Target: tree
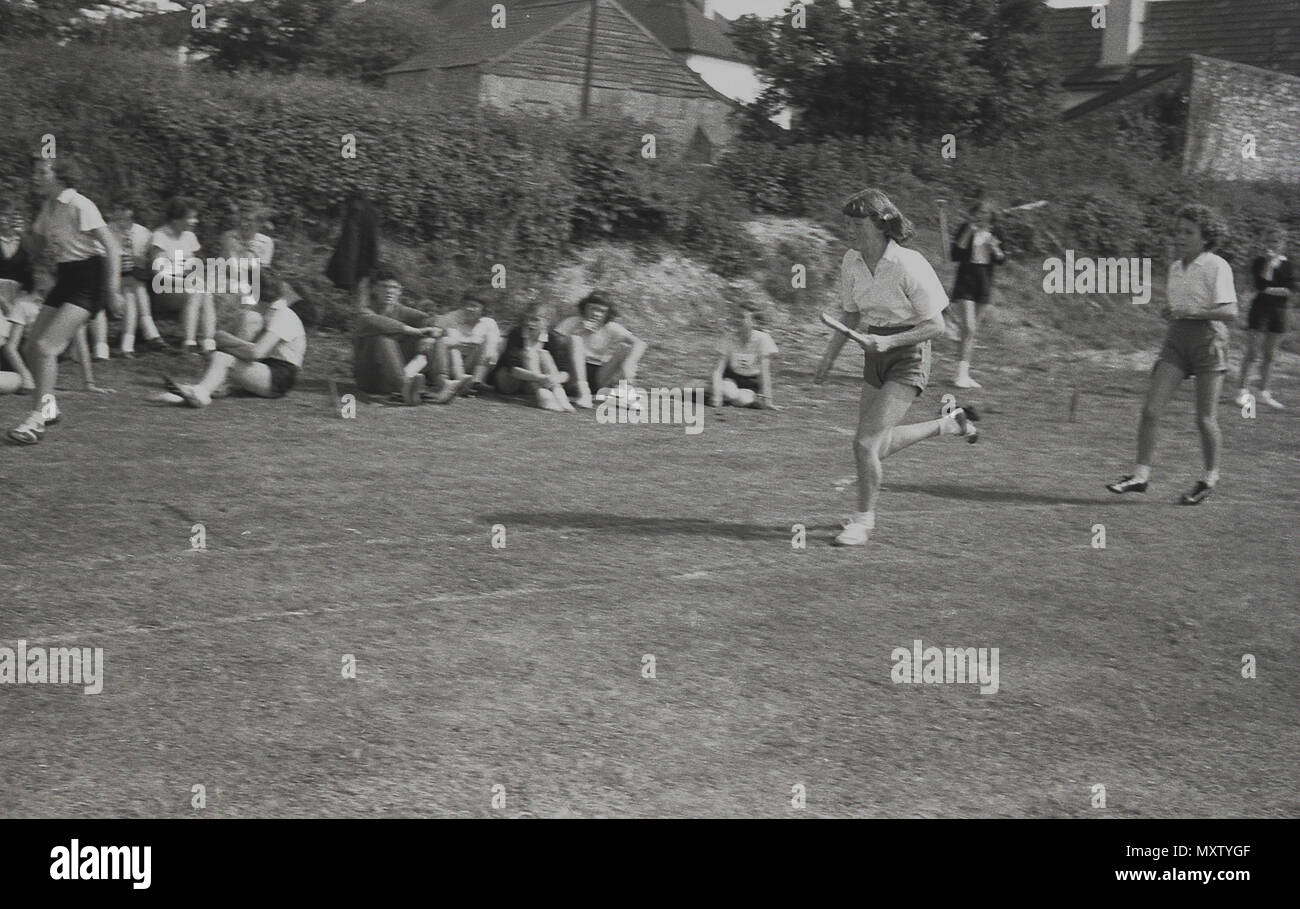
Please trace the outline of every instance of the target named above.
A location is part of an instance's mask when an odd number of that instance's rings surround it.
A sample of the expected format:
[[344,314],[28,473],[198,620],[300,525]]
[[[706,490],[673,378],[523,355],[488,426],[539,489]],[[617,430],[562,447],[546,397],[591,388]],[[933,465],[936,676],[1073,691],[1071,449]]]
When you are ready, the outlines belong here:
[[753,58],[766,87],[748,112],[755,121],[764,121],[784,108],[794,109],[796,133],[810,138],[826,136],[911,137],[965,134],[983,139],[1026,131],[1044,122],[1052,106],[1046,101],[1054,86],[1038,33],[1043,10],[1039,0],[851,0],[851,6],[825,0],[803,10],[806,28],[792,28],[793,3],[782,17],[765,20],[747,15],[733,25],[733,41]]
[[194,29],[190,43],[192,50],[206,52],[211,65],[224,71],[243,69],[267,70],[282,73],[294,72],[321,52],[322,39],[339,13],[351,4],[351,0],[251,0],[251,2],[231,2],[209,6],[206,27]]

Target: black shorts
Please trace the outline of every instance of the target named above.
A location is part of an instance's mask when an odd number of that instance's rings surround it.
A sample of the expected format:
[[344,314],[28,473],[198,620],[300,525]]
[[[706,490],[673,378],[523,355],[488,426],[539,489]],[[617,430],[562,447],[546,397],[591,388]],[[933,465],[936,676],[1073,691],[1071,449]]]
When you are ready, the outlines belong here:
[[724,369],[723,378],[728,379],[735,383],[738,388],[750,390],[759,393],[761,389],[760,376],[747,376],[735,373],[728,364]]
[[286,361],[274,358],[267,358],[260,361],[269,367],[271,375],[271,390],[274,397],[281,397],[288,393],[294,386],[300,369],[293,364]]
[[1287,331],[1286,319],[1287,303],[1285,299],[1258,296],[1252,303],[1248,315],[1248,328],[1252,331],[1260,331],[1277,334],[1281,334]]
[[44,305],[57,308],[70,303],[89,312],[91,317],[107,308],[104,283],[104,257],[94,257],[74,262],[58,263],[56,271],[56,282],[44,299]]
[[990,303],[993,268],[992,264],[961,263],[958,268],[956,280],[951,296],[952,300],[971,300],[981,307]]
[[594,390],[598,389],[599,381],[599,372],[602,367],[602,364],[588,362],[585,366],[587,381],[589,387]]

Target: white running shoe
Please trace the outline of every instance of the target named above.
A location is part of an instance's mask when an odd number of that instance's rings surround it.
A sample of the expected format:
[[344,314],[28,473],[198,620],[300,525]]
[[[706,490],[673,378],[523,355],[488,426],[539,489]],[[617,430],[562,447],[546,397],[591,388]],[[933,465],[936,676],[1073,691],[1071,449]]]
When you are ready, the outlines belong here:
[[967,389],[975,389],[982,388],[982,385],[968,375],[958,375],[953,381],[953,385],[958,388]]
[[200,409],[207,407],[211,402],[211,396],[205,391],[194,385],[179,385],[176,389],[176,394],[180,395],[186,405],[193,408]]
[[1249,388],[1241,388],[1235,400],[1236,405],[1242,407],[1246,406],[1252,397]]
[[1261,401],[1270,407],[1278,410],[1285,409],[1285,405],[1275,399],[1269,390],[1261,390],[1259,397]]
[[850,519],[843,522],[843,531],[835,537],[833,543],[838,546],[863,546],[868,542],[872,529],[868,524],[856,522]]

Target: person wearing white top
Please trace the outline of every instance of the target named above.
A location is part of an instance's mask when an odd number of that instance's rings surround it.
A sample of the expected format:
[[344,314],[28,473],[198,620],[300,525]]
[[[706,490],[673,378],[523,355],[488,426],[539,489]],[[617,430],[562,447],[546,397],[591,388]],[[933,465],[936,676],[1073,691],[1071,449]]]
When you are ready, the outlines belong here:
[[93,201],[75,190],[82,177],[77,161],[67,158],[33,158],[33,182],[44,203],[30,234],[34,259],[47,252],[57,265],[57,281],[50,289],[28,339],[30,367],[35,378],[36,408],[17,426],[8,432],[9,440],[28,445],[43,441],[46,425],[60,418],[54,391],[57,377],[59,354],[75,339],[79,348],[83,376],[87,390],[104,394],[110,390],[95,386],[85,331],[86,323],[103,308],[117,308],[120,289],[119,245]]
[[230,384],[261,398],[281,398],[294,387],[305,356],[307,340],[303,324],[284,299],[285,286],[279,277],[268,271],[260,273],[258,301],[245,311],[238,334],[220,331],[216,334],[217,350],[211,355],[205,375],[197,384],[183,385],[168,379],[169,389],[189,407],[204,408]]
[[[120,300],[122,319],[119,353],[123,358],[135,358],[135,343],[137,328],[143,326],[144,342],[156,350],[162,340],[149,312],[147,290],[137,276],[147,268],[148,250],[152,232],[142,225],[135,223],[135,202],[120,196],[112,202],[107,210],[109,226],[121,245],[120,269],[121,273],[121,289]],[[101,310],[90,323],[93,337],[94,360],[108,360],[110,356],[107,313]]]
[[[834,540],[837,546],[865,545],[875,525],[875,513],[882,482],[882,460],[926,438],[941,435],[963,436],[973,443],[978,437],[973,410],[961,407],[934,420],[898,426],[929,380],[932,339],[945,334],[943,312],[949,301],[933,268],[919,252],[900,245],[914,236],[914,228],[882,191],[870,187],[850,197],[842,207],[844,229],[850,248],[842,261],[840,289],[841,308],[836,321],[853,330],[865,321],[866,334],[853,331],[854,339],[864,351],[864,378],[854,450],[858,476],[857,511]],[[816,385],[824,383],[847,337],[837,331],[813,374]]]
[[462,295],[460,309],[436,317],[434,324],[444,332],[438,339],[435,351],[438,356],[437,362],[446,364],[449,374],[446,379],[459,387],[461,396],[478,395],[485,387],[486,379],[495,367],[500,350],[501,338],[497,322],[486,314],[487,308],[494,298],[489,292],[471,288]]
[[[217,348],[214,339],[216,324],[214,300],[210,293],[186,292],[177,287],[185,277],[186,263],[196,258],[201,247],[193,231],[199,221],[197,204],[184,197],[174,197],[167,203],[164,226],[154,232],[150,241],[149,262],[155,273],[153,283],[156,292],[152,302],[173,309],[180,308],[184,333],[183,350],[191,354],[208,353]],[[172,288],[157,292],[158,287]]]
[[766,322],[760,309],[756,304],[746,302],[736,308],[734,327],[721,338],[716,348],[719,356],[714,368],[711,384],[711,406],[719,407],[725,404],[741,407],[755,407],[761,409],[775,409],[772,392],[771,362],[778,350],[770,335],[756,328],[756,322]]
[[1220,478],[1217,466],[1222,437],[1217,421],[1217,402],[1227,369],[1228,323],[1237,317],[1236,291],[1231,266],[1212,251],[1224,234],[1223,222],[1216,213],[1202,204],[1185,205],[1177,214],[1173,233],[1178,258],[1170,265],[1167,283],[1167,302],[1160,315],[1170,322],[1164,345],[1155,364],[1139,422],[1137,463],[1133,473],[1106,487],[1113,493],[1147,492],[1161,415],[1184,378],[1195,375],[1197,424],[1200,435],[1204,467],[1203,478],[1179,501],[1185,505],[1198,505],[1208,498]]

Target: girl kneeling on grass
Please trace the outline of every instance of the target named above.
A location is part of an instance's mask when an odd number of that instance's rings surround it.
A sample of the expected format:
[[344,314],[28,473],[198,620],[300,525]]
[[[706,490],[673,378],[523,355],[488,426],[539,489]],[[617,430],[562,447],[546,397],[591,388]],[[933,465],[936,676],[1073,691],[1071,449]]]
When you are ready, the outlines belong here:
[[737,307],[733,329],[721,338],[716,349],[719,355],[712,377],[711,405],[718,408],[725,403],[733,406],[775,409],[772,394],[771,361],[778,349],[768,333],[755,328],[756,323],[765,324],[766,320],[759,305],[746,301]]
[[531,393],[537,406],[546,410],[560,412],[574,412],[575,408],[569,400],[564,387],[569,378],[568,373],[559,370],[551,354],[546,348],[548,340],[547,328],[549,312],[543,304],[533,304],[522,315],[519,323],[508,334],[503,352],[493,377],[493,383],[502,394],[517,395]]
[[1183,379],[1195,375],[1197,420],[1203,455],[1204,475],[1191,491],[1181,496],[1181,505],[1198,505],[1208,498],[1220,477],[1217,466],[1221,437],[1217,419],[1217,402],[1227,368],[1228,323],[1237,317],[1236,293],[1231,269],[1226,261],[1211,251],[1225,235],[1219,216],[1202,204],[1185,205],[1178,213],[1173,235],[1178,258],[1170,265],[1167,282],[1167,302],[1160,315],[1170,322],[1163,348],[1155,364],[1139,422],[1137,463],[1133,473],[1106,487],[1111,493],[1147,492],[1161,415]]

